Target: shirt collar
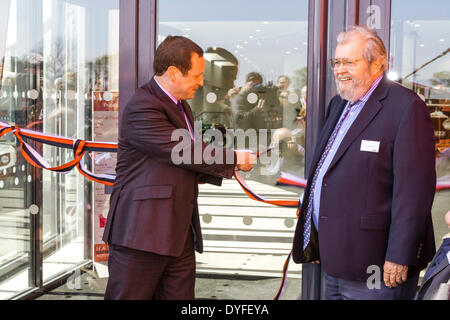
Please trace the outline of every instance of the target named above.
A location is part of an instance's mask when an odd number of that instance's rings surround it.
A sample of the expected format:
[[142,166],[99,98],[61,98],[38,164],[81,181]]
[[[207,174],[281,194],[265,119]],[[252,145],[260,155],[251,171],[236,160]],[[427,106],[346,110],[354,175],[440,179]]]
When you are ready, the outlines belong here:
[[159,83],[156,79],[156,77],[153,77],[155,81],[164,93],[177,105],[178,104],[178,100],[169,92],[160,84]]

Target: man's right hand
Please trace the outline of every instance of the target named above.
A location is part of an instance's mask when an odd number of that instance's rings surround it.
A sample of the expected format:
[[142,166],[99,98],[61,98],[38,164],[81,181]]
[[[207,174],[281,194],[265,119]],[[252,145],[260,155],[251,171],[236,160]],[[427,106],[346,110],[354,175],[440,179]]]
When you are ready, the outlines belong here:
[[254,154],[249,152],[241,151],[235,151],[237,159],[235,170],[248,171],[250,171],[253,167],[257,160],[257,156]]

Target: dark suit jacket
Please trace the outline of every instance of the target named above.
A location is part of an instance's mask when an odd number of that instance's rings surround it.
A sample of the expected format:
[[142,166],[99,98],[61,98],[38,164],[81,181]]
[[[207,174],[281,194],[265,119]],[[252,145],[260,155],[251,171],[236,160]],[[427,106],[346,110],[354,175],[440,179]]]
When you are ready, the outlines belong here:
[[[450,276],[450,238],[445,238],[441,246],[429,266],[425,275],[423,279],[420,287],[415,299],[422,300],[430,300],[435,299],[439,289],[441,285],[449,282]],[[448,299],[450,299],[450,290],[448,293]]]
[[[303,228],[313,174],[322,153],[347,101],[335,95],[328,107],[326,121],[320,135],[313,158],[293,242],[293,260],[298,263],[320,260],[327,273],[335,277],[358,281],[366,281],[369,276],[367,266],[377,265],[382,272],[385,260],[410,266],[409,276],[417,274],[431,259],[435,252],[434,236],[431,215],[436,181],[435,164],[434,133],[427,106],[417,95],[410,90],[388,80],[384,77],[345,136],[323,179],[319,220],[319,232],[312,226],[311,240],[305,251],[302,250],[303,240]],[[379,152],[371,152],[361,151],[361,140],[380,141]]]
[[[223,177],[231,178],[234,170],[235,157],[234,151],[217,148],[205,144],[199,138],[195,144],[190,139],[171,141],[173,130],[180,128],[187,129],[186,120],[175,103],[162,91],[153,78],[149,83],[138,89],[129,103],[125,106],[119,121],[118,157],[116,169],[117,175],[110,201],[110,207],[103,238],[107,243],[168,256],[180,256],[184,247],[190,226],[193,226],[196,250],[202,253],[202,240],[197,202],[198,190],[198,182],[205,182],[220,185]],[[208,148],[208,152],[204,153],[213,157],[222,152],[223,162],[231,158],[232,164],[207,164],[210,158],[206,157],[194,164],[194,149],[203,151]],[[172,149],[182,145],[181,152],[190,152],[191,164],[175,165],[171,159]],[[193,127],[193,115],[188,104],[183,102],[184,109]]]

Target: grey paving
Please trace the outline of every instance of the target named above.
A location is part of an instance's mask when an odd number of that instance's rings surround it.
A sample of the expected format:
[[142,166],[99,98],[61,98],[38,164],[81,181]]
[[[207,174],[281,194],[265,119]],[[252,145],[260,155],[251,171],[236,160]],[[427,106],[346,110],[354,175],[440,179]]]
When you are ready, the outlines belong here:
[[[203,275],[198,275],[196,282],[196,299],[201,300],[207,299],[210,300],[272,300],[277,292],[281,282],[281,278],[243,277],[222,277]],[[91,271],[82,271],[80,276],[70,278],[67,283],[38,298],[38,300],[103,300],[107,282],[107,278],[97,278],[95,273]],[[289,278],[286,287],[283,299],[292,300],[300,299],[301,279],[297,278]]]

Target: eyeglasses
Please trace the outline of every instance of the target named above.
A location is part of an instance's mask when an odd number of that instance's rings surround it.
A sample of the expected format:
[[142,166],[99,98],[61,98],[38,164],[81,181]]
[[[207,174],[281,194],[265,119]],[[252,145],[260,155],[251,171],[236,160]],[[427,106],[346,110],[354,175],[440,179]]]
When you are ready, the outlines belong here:
[[353,60],[354,59],[350,59],[345,58],[341,59],[331,59],[328,61],[331,68],[335,69],[340,67],[343,66],[350,69],[356,67],[356,63],[359,61],[363,60],[362,58]]

